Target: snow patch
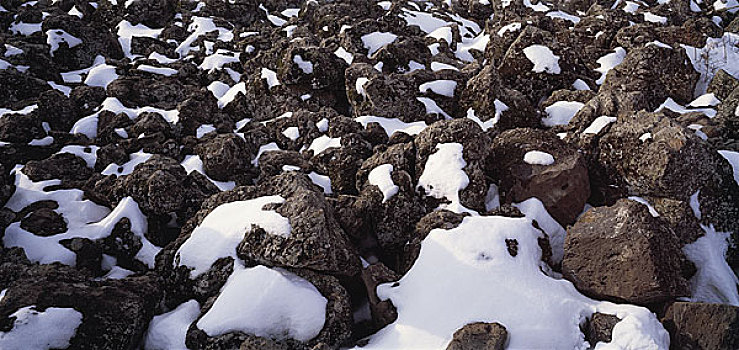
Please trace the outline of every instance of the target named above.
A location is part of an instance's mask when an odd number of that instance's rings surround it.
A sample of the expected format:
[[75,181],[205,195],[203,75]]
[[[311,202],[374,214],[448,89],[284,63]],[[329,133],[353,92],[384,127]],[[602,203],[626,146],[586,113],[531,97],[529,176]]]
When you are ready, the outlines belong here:
[[440,205],[439,209],[446,209],[456,212],[464,212],[469,210],[462,206],[459,195],[459,191],[465,189],[469,183],[469,178],[463,169],[467,164],[463,157],[463,145],[456,143],[441,143],[436,146],[436,152],[430,155],[424,166],[424,170],[418,181],[418,187],[424,189],[427,196],[431,196],[438,199],[447,199],[450,203]]
[[83,315],[79,312],[72,308],[62,308],[50,307],[42,311],[35,310],[35,306],[31,305],[19,309],[8,317],[15,317],[12,330],[5,332],[0,332],[0,348],[5,349],[43,350],[69,347],[71,338],[76,334],[76,330],[82,322]]
[[181,304],[175,309],[169,312],[152,317],[145,339],[144,350],[187,350],[185,343],[186,334],[189,327],[197,318],[200,313],[200,304],[194,299]]
[[604,116],[600,116],[593,121],[591,125],[586,128],[583,132],[583,134],[597,134],[606,126],[617,121],[617,117]]
[[596,84],[601,85],[603,84],[606,78],[607,74],[610,70],[618,65],[622,62],[626,55],[626,51],[621,47],[616,47],[613,53],[607,54],[600,58],[596,62],[601,66],[594,71],[601,73],[601,77],[596,81]]
[[341,148],[341,138],[332,138],[326,135],[323,135],[315,139],[314,139],[308,149],[313,151],[315,156],[330,148]]
[[540,165],[547,166],[555,163],[555,158],[550,154],[545,152],[539,151],[530,151],[525,154],[523,159],[525,163],[532,165]]
[[543,125],[550,127],[558,125],[567,125],[575,115],[584,105],[584,103],[573,101],[558,101],[545,108],[546,117],[542,118]]
[[399,187],[393,183],[392,176],[391,176],[393,169],[393,164],[383,164],[378,166],[371,171],[368,176],[368,180],[370,184],[378,187],[383,194],[383,199],[382,203],[384,203],[398,193]]
[[361,116],[354,119],[365,127],[370,123],[377,122],[384,129],[389,138],[391,136],[396,132],[403,132],[412,136],[417,135],[427,127],[426,123],[422,121],[407,123],[395,118],[389,118],[373,116]]
[[217,207],[204,218],[201,224],[196,227],[190,236],[176,252],[175,266],[185,266],[191,268],[190,277],[194,278],[209,270],[212,264],[220,258],[229,257],[237,259],[236,248],[253,225],[260,226],[266,233],[286,238],[290,237],[291,229],[289,220],[275,211],[262,209],[269,204],[281,204],[286,200],[280,196],[265,196],[249,200],[226,203]]
[[362,36],[361,39],[365,48],[368,49],[368,57],[372,57],[379,49],[393,42],[397,39],[397,35],[389,32],[374,32]]
[[523,49],[524,54],[534,65],[532,72],[539,73],[545,72],[551,74],[560,74],[561,70],[559,64],[558,64],[560,56],[555,55],[550,48],[542,45],[532,45]]
[[277,339],[291,338],[303,342],[310,340],[319,334],[325,322],[327,299],[308,281],[282,269],[270,268],[261,265],[250,268],[246,268],[239,264],[234,264],[234,271],[225,284],[210,310],[197,322],[197,327],[210,336],[216,336],[231,332],[237,331],[262,337]]
[[[538,240],[543,234],[533,227],[530,219],[492,216],[473,216],[464,218],[459,226],[451,230],[433,229],[422,243],[419,257],[409,271],[396,283],[383,284],[377,287],[378,296],[383,300],[390,299],[399,312],[397,320],[372,336],[364,350],[409,348],[442,349],[446,347],[456,330],[471,322],[499,322],[505,326],[509,334],[508,349],[589,349],[579,325],[595,312],[613,314],[622,319],[614,329],[611,346],[621,348],[668,349],[669,336],[655,316],[645,308],[595,301],[581,295],[570,282],[549,277],[542,272],[549,269],[542,261]],[[515,240],[517,248],[515,257],[510,254],[506,240]]]
[[429,90],[436,94],[448,97],[454,97],[454,92],[457,86],[457,82],[453,80],[435,80],[424,83],[419,86],[419,91],[426,94]]

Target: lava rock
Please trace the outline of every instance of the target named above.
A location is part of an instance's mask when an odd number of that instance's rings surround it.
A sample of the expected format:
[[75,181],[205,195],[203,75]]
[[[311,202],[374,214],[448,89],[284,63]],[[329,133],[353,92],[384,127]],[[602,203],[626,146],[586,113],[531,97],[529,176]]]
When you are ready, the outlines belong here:
[[214,137],[200,144],[196,147],[196,151],[203,163],[203,168],[206,174],[211,178],[217,181],[223,181],[238,180],[237,183],[246,183],[249,179],[249,172],[251,169],[251,160],[256,154],[242,138],[234,134],[222,134]]
[[174,159],[158,155],[154,155],[147,161],[136,166],[131,174],[122,177],[117,180],[113,188],[113,192],[117,201],[129,195],[137,202],[145,214],[165,215],[183,209],[187,194],[187,189],[184,184],[187,174],[182,166]]
[[59,179],[63,181],[79,181],[86,180],[92,175],[92,169],[88,168],[86,162],[75,155],[68,153],[58,153],[46,159],[38,161],[29,161],[23,169],[23,173],[29,177],[32,181],[36,182],[46,180]]
[[397,311],[390,300],[380,300],[376,292],[378,285],[397,281],[400,277],[398,274],[391,270],[381,263],[374,263],[364,268],[361,275],[367,291],[374,328],[378,330],[394,322],[397,318]]
[[142,23],[147,26],[153,28],[160,28],[165,26],[171,20],[175,13],[177,5],[176,1],[168,0],[137,0],[132,2],[127,6],[125,7],[126,19],[133,24],[137,24]]
[[593,208],[583,214],[573,226],[568,229],[565,244],[565,252],[562,264],[562,274],[583,293],[595,298],[617,300],[640,304],[651,304],[689,295],[688,284],[681,274],[681,254],[674,233],[658,219],[652,216],[646,206],[637,202],[623,199],[617,202],[614,206]]
[[599,313],[595,312],[587,321],[584,332],[586,339],[594,348],[598,342],[610,343],[612,340],[612,333],[615,326],[621,319],[614,315]]
[[726,350],[739,348],[739,307],[723,304],[694,303],[690,302],[677,302],[670,305],[661,321],[669,332],[671,337],[670,348],[681,349],[717,349]]
[[50,307],[72,308],[83,314],[82,321],[70,343],[70,348],[81,349],[132,349],[138,346],[150,320],[154,309],[161,298],[161,288],[156,277],[151,275],[127,278],[122,280],[88,281],[86,277],[73,268],[56,264],[48,265],[36,265],[7,254],[0,265],[0,286],[7,290],[0,306],[0,319],[3,324],[12,324],[8,316],[20,308],[34,305],[37,310],[43,310]]
[[[505,131],[492,140],[486,164],[486,174],[496,181],[505,203],[521,202],[534,196],[542,201],[549,213],[563,226],[572,224],[581,212],[590,194],[590,185],[587,164],[584,157],[574,148],[568,145],[553,133],[545,130],[520,128]],[[554,163],[549,165],[527,163],[524,159],[526,154],[533,151],[548,153],[554,158]]]
[[641,111],[633,115],[619,117],[606,134],[599,139],[598,144],[599,153],[598,160],[618,185],[620,181],[630,194],[686,199],[707,183],[720,183],[722,176],[719,156],[702,140],[691,131],[678,125],[663,113],[651,113]]
[[454,332],[453,338],[446,348],[448,350],[475,350],[479,349],[492,350],[504,350],[507,343],[508,335],[505,327],[498,323],[493,323],[478,322],[468,324]]
[[35,210],[21,220],[21,228],[34,234],[40,236],[50,236],[62,233],[67,231],[67,224],[62,215],[49,208],[40,208]]

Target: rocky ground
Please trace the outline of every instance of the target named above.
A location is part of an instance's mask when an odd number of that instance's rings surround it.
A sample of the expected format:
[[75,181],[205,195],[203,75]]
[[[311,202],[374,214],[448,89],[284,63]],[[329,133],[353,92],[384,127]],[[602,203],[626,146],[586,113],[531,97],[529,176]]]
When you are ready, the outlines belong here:
[[0,0],[0,349],[530,349],[739,349],[739,183],[739,4],[734,0],[591,0],[448,0],[444,1],[290,0],[99,0]]

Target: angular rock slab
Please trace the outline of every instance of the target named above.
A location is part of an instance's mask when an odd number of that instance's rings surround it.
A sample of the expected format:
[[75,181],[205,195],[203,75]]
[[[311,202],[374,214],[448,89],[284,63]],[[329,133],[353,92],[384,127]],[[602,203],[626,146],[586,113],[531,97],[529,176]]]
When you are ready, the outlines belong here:
[[675,235],[658,219],[651,216],[646,206],[630,200],[619,200],[614,206],[593,208],[581,216],[574,226],[569,228],[565,243],[565,253],[562,264],[563,275],[574,284],[582,293],[595,298],[617,300],[638,304],[649,304],[689,295],[688,284],[680,272],[680,263],[681,255]]

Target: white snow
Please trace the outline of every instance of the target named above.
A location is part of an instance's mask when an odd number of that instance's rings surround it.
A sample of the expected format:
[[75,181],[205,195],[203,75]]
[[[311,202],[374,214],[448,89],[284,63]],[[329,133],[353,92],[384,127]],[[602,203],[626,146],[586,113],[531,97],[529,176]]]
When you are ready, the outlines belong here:
[[34,104],[25,107],[19,110],[16,110],[8,109],[0,107],[0,118],[1,118],[6,114],[23,114],[25,115],[30,113],[34,111],[38,108],[38,104]]
[[[471,322],[498,322],[505,326],[509,335],[508,349],[589,349],[579,326],[595,312],[613,314],[622,319],[614,329],[612,342],[606,345],[621,349],[668,349],[669,335],[651,312],[645,308],[594,301],[581,295],[570,282],[549,277],[542,272],[550,269],[541,260],[541,251],[537,240],[541,235],[528,218],[512,218],[492,216],[473,216],[464,218],[459,227],[449,230],[433,229],[422,243],[419,256],[412,268],[396,283],[381,284],[377,289],[380,299],[390,299],[398,311],[398,319],[371,337],[364,350],[412,348],[427,349],[444,349],[457,329]],[[508,251],[505,239],[516,239],[518,249],[515,258]]]
[[341,137],[336,138],[332,138],[326,135],[323,135],[315,139],[314,139],[308,149],[313,151],[314,155],[318,155],[325,150],[331,148],[341,148]]
[[314,184],[318,185],[319,186],[323,189],[324,194],[332,194],[331,180],[328,176],[319,174],[315,172],[309,172],[308,176]]
[[552,18],[560,18],[571,22],[574,24],[578,24],[580,21],[580,17],[567,13],[563,11],[552,11],[548,13],[547,12],[546,16]]
[[528,218],[536,221],[541,229],[547,234],[552,252],[552,260],[555,265],[561,262],[564,254],[564,244],[566,236],[566,230],[554,219],[550,215],[543,204],[538,198],[533,197],[521,202],[512,204],[517,208]]
[[280,85],[276,72],[273,71],[267,68],[262,68],[261,71],[261,79],[265,79],[267,81],[268,87],[268,88],[272,89],[270,88]]
[[739,78],[739,47],[736,46],[739,41],[739,33],[725,32],[721,38],[707,38],[706,43],[703,48],[697,48],[686,45],[680,45],[686,49],[686,52],[694,68],[701,76],[695,88],[695,94],[700,95],[706,92],[708,84],[719,69],[722,69],[735,78]]
[[223,68],[223,66],[232,63],[239,63],[240,54],[229,51],[223,49],[219,49],[214,53],[204,58],[203,62],[199,65],[199,69],[211,72]]
[[534,65],[532,72],[539,73],[545,72],[551,74],[560,74],[561,70],[559,64],[558,64],[560,56],[555,55],[550,48],[542,45],[532,45],[523,49],[524,54]]
[[50,307],[42,311],[38,311],[31,305],[19,309],[9,316],[16,318],[10,331],[6,332],[0,332],[0,348],[5,349],[43,350],[69,347],[71,338],[76,334],[76,330],[82,322],[83,315],[79,312],[72,308],[62,308]]
[[462,206],[459,195],[459,191],[465,189],[469,183],[469,178],[463,169],[467,164],[463,157],[463,146],[458,143],[441,143],[436,146],[436,152],[430,155],[424,166],[424,170],[418,181],[418,187],[423,188],[427,196],[431,196],[438,199],[447,199],[451,203],[440,205],[440,209],[446,209],[456,212],[465,212],[469,210]]
[[157,52],[152,52],[149,56],[148,58],[156,61],[161,64],[168,64],[173,63],[178,61],[176,59],[172,59],[168,57]]
[[132,37],[143,37],[158,38],[164,29],[152,29],[142,24],[133,25],[129,22],[125,20],[122,20],[117,27],[118,40],[126,57],[133,58],[136,56],[131,53],[131,41]]
[[617,121],[617,117],[604,116],[600,116],[593,121],[591,125],[586,128],[583,132],[585,134],[597,134],[606,126]]
[[303,60],[303,58],[299,55],[295,55],[293,58],[293,62],[298,65],[299,68],[306,74],[312,74],[313,72],[313,66],[312,62]]
[[729,13],[735,14],[738,10],[739,12],[739,1],[735,0],[727,0],[723,1],[721,0],[717,0],[712,4],[714,10],[719,11],[725,10]]
[[[103,280],[110,279],[122,279],[134,274],[135,272],[113,265],[108,272],[102,278]],[[104,260],[103,265],[105,265],[105,260],[108,256],[114,260],[116,259],[104,254],[103,257]],[[102,267],[105,268],[105,266]]]
[[339,47],[334,53],[336,56],[344,60],[347,64],[351,64],[352,63],[354,58],[352,54],[346,51],[343,47]]
[[282,131],[283,135],[289,139],[293,141],[297,140],[300,136],[299,128],[297,127],[289,127]]
[[181,304],[175,309],[169,312],[152,317],[145,339],[144,350],[187,350],[185,343],[185,339],[188,328],[197,318],[200,313],[200,304],[194,299]]
[[355,89],[357,93],[365,97],[367,97],[366,92],[364,88],[364,86],[368,81],[369,83],[369,79],[365,77],[359,77],[355,82]]
[[205,135],[211,132],[216,131],[216,128],[211,124],[201,124],[196,130],[196,138],[201,138]]
[[175,50],[179,55],[181,57],[185,57],[192,49],[191,45],[202,35],[210,32],[217,31],[218,35],[217,39],[226,42],[230,42],[234,37],[233,33],[228,29],[216,26],[212,18],[194,16],[191,23],[186,30],[191,33]]
[[549,165],[554,164],[555,160],[551,154],[542,151],[538,151],[530,151],[525,154],[523,159],[525,163],[532,165],[541,165],[545,166]]
[[417,100],[425,105],[426,114],[438,114],[443,116],[447,119],[451,119],[451,116],[441,109],[438,105],[433,99],[425,97],[416,97],[416,101]]
[[323,118],[317,122],[316,125],[317,128],[320,132],[325,133],[327,130],[328,132],[329,125],[329,121],[327,118]]
[[500,197],[498,187],[495,183],[491,183],[486,194],[485,203],[486,212],[500,207]]
[[218,104],[219,108],[223,108],[235,99],[238,94],[246,95],[246,87],[245,82],[240,82],[229,88],[222,96],[218,98]]
[[679,104],[671,98],[669,97],[654,111],[656,112],[660,111],[665,108],[681,114],[692,112],[699,112],[704,114],[710,118],[716,117],[717,111],[712,108],[687,108]]
[[663,48],[672,49],[673,47],[657,40],[653,41],[652,41],[646,44],[645,46],[649,46],[652,45]]
[[691,301],[730,304],[739,307],[739,294],[737,290],[739,280],[726,261],[726,255],[730,242],[730,232],[717,232],[712,225],[706,226],[701,223],[701,228],[705,231],[705,235],[699,238],[694,242],[683,247],[683,251],[690,260],[695,264],[697,271],[691,281]]
[[688,104],[688,107],[696,108],[705,107],[712,107],[716,106],[722,102],[712,93],[708,93],[700,96],[696,98]]
[[261,155],[265,152],[275,150],[280,150],[279,146],[274,142],[272,142],[265,145],[260,146],[256,156],[255,157],[252,161],[253,166],[258,166],[258,160]]
[[537,4],[532,4],[530,0],[523,0],[523,5],[529,8],[530,8],[536,12],[546,12],[550,10],[551,9],[542,2],[538,2]]
[[506,25],[500,28],[497,32],[498,37],[503,37],[506,33],[511,32],[515,32],[519,31],[522,27],[522,23],[518,22],[514,22]]
[[42,22],[36,23],[13,22],[8,29],[11,33],[16,34],[27,36],[31,35],[42,30]]
[[290,338],[305,342],[315,337],[321,330],[325,322],[327,299],[308,281],[282,269],[270,268],[260,265],[247,269],[237,262],[234,266],[234,271],[225,284],[210,310],[197,322],[197,327],[210,336],[216,336],[231,332],[238,331],[263,337],[277,339]]
[[385,46],[393,42],[397,39],[397,35],[389,32],[372,32],[361,37],[364,46],[368,51],[368,57],[372,57],[376,51]]
[[572,86],[577,90],[591,90],[587,83],[584,81],[580,79],[576,79]]
[[114,163],[109,164],[101,173],[103,175],[115,175],[119,176],[128,175],[132,173],[136,166],[145,162],[149,160],[152,156],[152,154],[141,151],[139,151],[129,155],[130,160],[122,165]]
[[455,66],[439,62],[431,62],[430,67],[433,72],[437,72],[443,70],[450,70],[459,71],[459,69]]
[[354,119],[365,127],[370,123],[374,122],[378,123],[385,131],[389,137],[396,132],[403,132],[412,136],[416,135],[422,131],[427,127],[426,123],[422,121],[407,123],[395,118],[388,118],[372,116],[361,116]]
[[80,11],[78,10],[76,6],[73,6],[68,13],[69,15],[78,17],[79,19],[83,18],[84,14]]
[[140,71],[146,72],[159,75],[170,76],[174,75],[178,73],[178,71],[174,69],[165,67],[157,67],[149,65],[143,64],[139,65],[136,69]]
[[624,4],[623,10],[624,12],[633,14],[637,11],[640,6],[638,3],[630,1],[625,1],[625,6]]
[[499,100],[495,99],[494,101],[495,113],[494,117],[487,120],[483,122],[480,118],[476,116],[474,109],[468,108],[466,117],[474,121],[485,131],[493,127],[499,121],[501,117],[503,112],[508,111],[509,107]]
[[29,142],[28,145],[33,146],[47,146],[53,144],[54,138],[50,136],[49,136],[39,139],[35,139]]
[[203,168],[203,163],[201,159],[198,155],[187,155],[184,159],[181,164],[184,168],[187,173],[189,174],[194,171],[196,171],[202,174],[222,191],[232,190],[236,185],[234,181],[217,181],[210,178],[205,172]]
[[62,92],[65,96],[69,97],[70,94],[72,90],[72,88],[65,85],[54,83],[56,82],[51,81],[47,81],[48,84],[53,88],[58,91]]
[[421,84],[419,87],[419,91],[426,94],[429,90],[436,94],[449,97],[454,97],[454,92],[457,86],[457,82],[453,80],[434,80]]
[[232,202],[220,205],[207,215],[199,226],[195,228],[190,236],[178,250],[176,254],[175,265],[191,267],[190,276],[194,278],[207,271],[216,260],[226,257],[236,258],[236,248],[252,225],[259,226],[269,234],[286,238],[290,237],[291,229],[289,220],[276,212],[262,209],[267,204],[282,203],[286,200],[279,196],[265,196],[249,200]]
[[130,117],[133,121],[139,114],[146,112],[159,113],[164,119],[173,124],[177,123],[179,120],[179,111],[175,109],[171,110],[164,110],[148,106],[137,108],[129,108],[125,106],[116,98],[112,97],[108,97],[103,102],[98,112],[83,118],[79,120],[74,124],[70,133],[81,133],[91,138],[97,137],[97,132],[98,116],[101,111],[107,110],[117,114],[118,113],[124,113]]
[[728,161],[731,165],[733,169],[733,177],[735,181],[739,184],[739,152],[732,151],[726,150],[719,150],[718,153]]
[[54,52],[58,50],[61,43],[66,43],[69,49],[79,45],[84,42],[80,39],[73,36],[65,31],[61,29],[52,29],[46,31],[47,42],[50,46],[50,53],[51,57],[54,57]]
[[300,9],[298,8],[289,8],[282,11],[281,14],[286,17],[297,17],[299,14]]
[[72,266],[76,265],[76,254],[58,243],[62,240],[80,237],[95,240],[109,236],[115,224],[125,216],[131,221],[131,231],[140,238],[143,246],[134,258],[153,268],[155,255],[159,252],[159,248],[153,245],[144,235],[147,231],[148,226],[146,218],[132,198],[128,197],[122,199],[112,211],[89,200],[83,200],[83,191],[76,189],[57,190],[49,192],[43,191],[45,187],[59,184],[61,180],[49,180],[37,182],[32,182],[18,167],[14,168],[16,191],[6,204],[7,208],[18,211],[32,203],[41,200],[54,200],[60,205],[55,211],[61,215],[67,223],[67,232],[45,237],[36,235],[21,228],[19,222],[11,223],[6,229],[3,242],[6,247],[19,247],[23,248],[29,260],[43,264],[58,262]]
[[567,125],[575,115],[584,105],[584,103],[573,101],[558,101],[545,108],[545,110],[547,117],[542,118],[543,125],[550,127],[558,125]]
[[660,215],[652,205],[645,199],[641,197],[635,196],[629,196],[628,199],[634,201],[635,201],[644,205],[648,208],[650,215],[654,217],[659,217]]
[[368,176],[368,180],[370,184],[378,187],[383,194],[383,199],[382,203],[384,203],[395,195],[399,191],[399,187],[393,183],[392,176],[391,176],[393,169],[393,164],[383,164],[376,167],[370,172]]
[[[86,162],[87,167],[94,168],[97,158],[97,151],[100,147],[93,145],[89,146],[75,145],[67,145],[62,148],[58,153],[68,153],[73,154],[82,159]],[[84,151],[89,147],[89,152]]]
[[116,73],[116,67],[111,65],[102,64],[94,67],[90,70],[84,82],[87,86],[97,86],[105,88],[113,81],[119,77]]
[[455,56],[463,61],[472,62],[475,60],[473,55],[469,51],[474,50],[484,52],[485,48],[490,40],[489,35],[483,32],[476,37],[471,40],[463,37],[462,42],[457,44],[457,49],[455,53]]
[[644,20],[650,22],[655,23],[666,24],[667,22],[667,18],[662,16],[656,15],[650,12],[643,12]]
[[616,47],[613,53],[607,54],[600,58],[596,62],[601,66],[594,71],[601,73],[601,77],[596,81],[596,84],[602,85],[606,78],[607,74],[610,70],[618,65],[622,62],[626,55],[626,51],[621,47]]
[[428,34],[427,33],[427,37],[433,38],[439,40],[443,40],[447,42],[447,43],[451,45],[453,36],[452,35],[452,28],[447,26],[443,26],[445,27],[440,27]]

